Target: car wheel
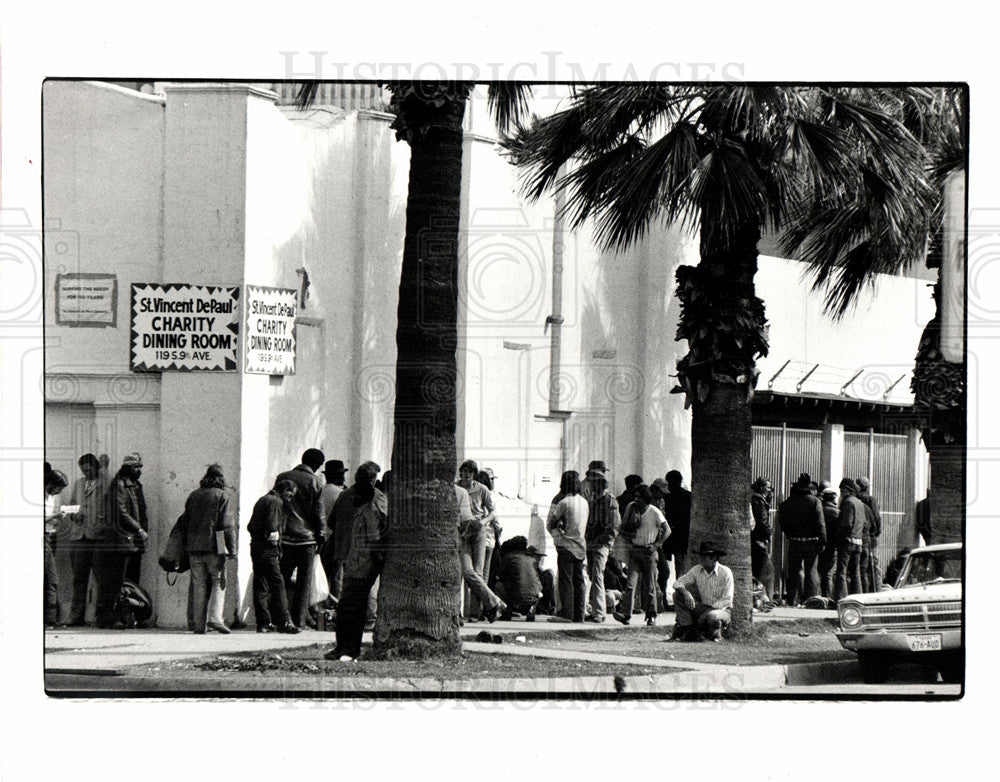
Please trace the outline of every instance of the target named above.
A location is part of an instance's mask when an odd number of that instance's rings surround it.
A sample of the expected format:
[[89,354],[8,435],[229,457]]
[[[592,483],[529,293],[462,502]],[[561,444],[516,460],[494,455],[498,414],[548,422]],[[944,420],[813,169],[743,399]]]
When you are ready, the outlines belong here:
[[858,652],[858,659],[862,681],[867,684],[878,684],[886,682],[889,677],[889,663],[887,658],[883,655],[871,652]]

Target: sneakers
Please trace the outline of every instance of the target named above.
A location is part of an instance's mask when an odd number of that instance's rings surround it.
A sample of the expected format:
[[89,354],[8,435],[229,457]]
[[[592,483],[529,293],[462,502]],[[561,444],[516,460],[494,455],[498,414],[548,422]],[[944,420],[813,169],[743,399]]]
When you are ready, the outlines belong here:
[[671,640],[676,641],[688,641],[693,640],[692,636],[695,629],[693,626],[683,626],[675,624],[671,636]]
[[219,623],[215,622],[209,622],[207,626],[208,628],[217,632],[221,634],[230,634],[230,629],[224,624]]
[[267,624],[257,628],[257,633],[272,633],[277,632],[278,628],[272,624]]
[[605,616],[601,616],[599,617],[592,614],[585,617],[585,621],[590,622],[597,623],[601,623],[605,622]]
[[630,621],[630,617],[628,617],[616,611],[613,615],[613,618],[618,621],[624,625],[629,625]]
[[507,610],[508,607],[505,603],[501,602],[485,613],[486,618],[491,625],[501,614]]
[[280,628],[278,628],[278,632],[286,634],[296,634],[301,632],[301,628],[300,628],[292,623],[288,623]]
[[656,624],[656,616],[647,616],[645,621],[647,626],[655,626]]
[[356,659],[354,657],[347,655],[341,655],[338,659],[339,662],[352,662]]
[[350,662],[356,660],[353,656],[341,653],[339,649],[335,648],[323,655],[325,660],[343,662]]

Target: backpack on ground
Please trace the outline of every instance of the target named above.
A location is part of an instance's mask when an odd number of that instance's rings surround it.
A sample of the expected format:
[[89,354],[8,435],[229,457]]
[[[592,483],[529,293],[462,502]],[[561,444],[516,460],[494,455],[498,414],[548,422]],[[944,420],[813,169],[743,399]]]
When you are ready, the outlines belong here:
[[133,582],[127,580],[123,582],[116,608],[117,615],[126,628],[133,628],[139,626],[145,626],[153,617],[152,601],[148,593],[141,587]]

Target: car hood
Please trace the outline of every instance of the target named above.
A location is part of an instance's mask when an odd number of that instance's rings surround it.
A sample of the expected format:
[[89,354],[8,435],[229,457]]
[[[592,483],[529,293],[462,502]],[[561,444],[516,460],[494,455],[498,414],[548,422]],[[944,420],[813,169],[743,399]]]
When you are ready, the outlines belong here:
[[874,593],[853,594],[843,598],[841,602],[849,601],[867,605],[901,604],[934,601],[953,601],[962,599],[962,584],[958,582],[948,582],[946,583],[933,583],[887,590]]

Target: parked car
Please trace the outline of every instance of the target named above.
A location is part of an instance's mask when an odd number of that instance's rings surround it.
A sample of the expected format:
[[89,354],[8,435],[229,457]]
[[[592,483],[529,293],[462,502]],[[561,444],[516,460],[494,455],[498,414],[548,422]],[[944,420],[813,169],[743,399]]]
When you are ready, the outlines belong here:
[[886,588],[881,592],[850,595],[840,600],[837,607],[840,629],[836,636],[844,648],[857,653],[863,682],[880,683],[888,680],[890,664],[904,661],[924,663],[936,667],[945,682],[957,683],[961,681],[964,664],[962,641],[963,550],[961,542],[913,548],[903,565],[894,588]]

